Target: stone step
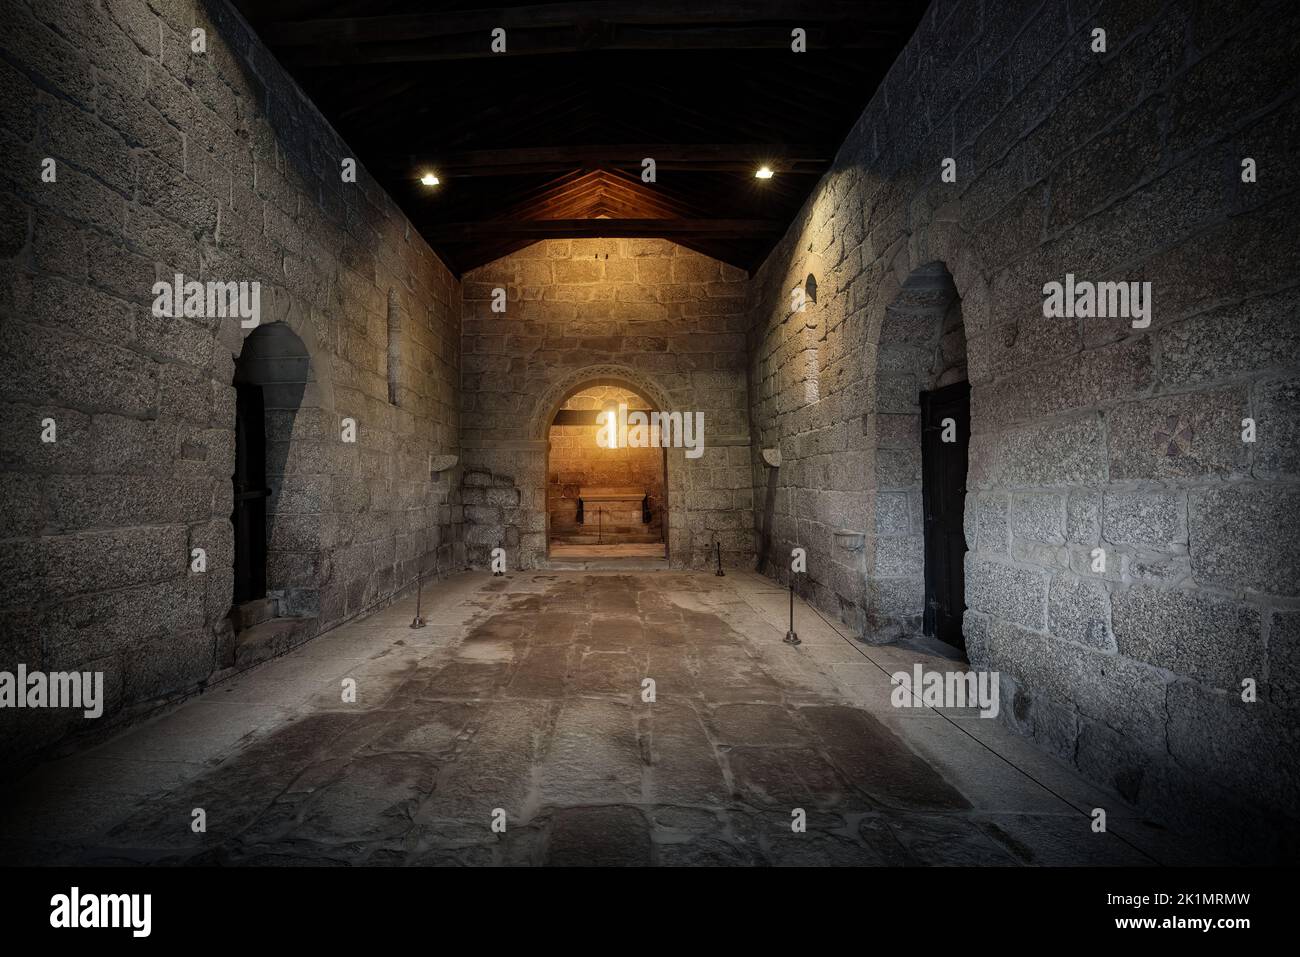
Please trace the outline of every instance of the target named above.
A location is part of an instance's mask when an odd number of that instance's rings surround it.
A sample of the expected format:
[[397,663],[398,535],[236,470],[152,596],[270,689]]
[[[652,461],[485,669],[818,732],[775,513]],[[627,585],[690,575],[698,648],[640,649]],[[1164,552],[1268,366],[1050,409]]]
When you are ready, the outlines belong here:
[[631,525],[642,526],[655,524],[655,516],[652,512],[651,522],[647,523],[642,520],[642,512],[639,506],[634,509],[616,512],[606,509],[599,513],[594,509],[586,509],[583,525],[578,525],[576,513],[552,513],[552,524],[572,525],[577,527],[596,526],[598,518],[604,526],[619,525]]
[[551,527],[580,533],[590,532],[594,534],[598,527],[607,529],[615,527],[646,531],[657,530],[661,524],[653,517],[651,522],[643,522],[639,509],[634,515],[614,516],[607,514],[599,517],[593,512],[586,514],[584,523],[578,523],[573,516],[552,516]]
[[576,558],[552,558],[545,560],[542,567],[548,570],[562,571],[667,571],[670,567],[666,558],[638,557],[595,557],[586,559]]
[[234,608],[232,614],[232,624],[237,634],[275,617],[277,610],[275,600],[267,597],[246,602]]
[[311,618],[271,618],[238,633],[235,642],[235,669],[240,670],[283,653],[305,640],[314,628],[317,619]]

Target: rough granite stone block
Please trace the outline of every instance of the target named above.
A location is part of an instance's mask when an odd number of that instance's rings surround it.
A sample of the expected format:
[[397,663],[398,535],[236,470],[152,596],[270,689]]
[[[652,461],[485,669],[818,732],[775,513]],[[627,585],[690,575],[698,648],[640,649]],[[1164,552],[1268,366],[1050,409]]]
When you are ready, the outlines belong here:
[[1162,384],[1176,387],[1227,379],[1259,370],[1288,366],[1300,350],[1300,330],[1294,320],[1295,296],[1293,291],[1285,291],[1219,307],[1161,329],[1157,335]]
[[989,486],[1042,487],[1105,482],[1107,466],[1101,422],[1096,416],[1083,419],[1046,426],[1037,425],[989,435],[975,433],[971,438],[968,486],[983,487]]
[[[1292,379],[1265,383],[1258,388],[1255,401],[1256,415],[1256,439],[1254,451],[1254,474],[1258,477],[1293,477],[1300,473],[1300,380]],[[1298,347],[1294,354],[1300,354]]]
[[1065,495],[1018,494],[1012,497],[1011,508],[1012,518],[1011,529],[1016,536],[1048,543],[1064,543]]
[[1259,609],[1226,600],[1201,596],[1193,592],[1136,584],[1111,596],[1112,626],[1120,654],[1223,688],[1239,688],[1241,679],[1248,677],[1258,678],[1264,667],[1264,649]]
[[1008,497],[1004,494],[993,493],[981,496],[973,504],[973,530],[975,534],[968,539],[968,546],[977,542],[979,551],[1006,555],[1008,547]]
[[1103,492],[1102,533],[1106,541],[1115,544],[1128,544],[1166,550],[1187,542],[1184,498],[1180,493],[1163,491],[1143,492],[1108,492]]
[[1168,752],[1193,774],[1206,776],[1227,787],[1252,796],[1252,803],[1262,803],[1277,808],[1289,807],[1300,779],[1300,731],[1291,717],[1264,702],[1243,703],[1238,689],[1223,691],[1208,690],[1193,682],[1179,681],[1169,687]]
[[1293,596],[1300,594],[1300,488],[1262,483],[1249,483],[1192,491],[1189,495],[1189,533],[1192,570],[1198,581],[1219,583],[1271,594]]
[[1110,632],[1109,617],[1109,595],[1104,584],[1058,575],[1053,577],[1049,588],[1047,629],[1052,635],[1104,651],[1115,651],[1116,643]]
[[1048,577],[1044,572],[1021,568],[977,557],[975,553],[968,553],[965,561],[966,599],[968,607],[992,616],[1039,631],[1044,630],[1046,623],[1046,598]]
[[1249,412],[1245,390],[1232,389],[1164,397],[1122,405],[1106,413],[1111,481],[1146,479],[1158,480],[1213,475],[1225,476],[1245,471],[1247,447],[1241,440],[1241,421]]
[[1067,498],[1065,535],[1068,542],[1074,544],[1094,544],[1099,541],[1101,530],[1101,493],[1085,490],[1076,490],[1069,493]]

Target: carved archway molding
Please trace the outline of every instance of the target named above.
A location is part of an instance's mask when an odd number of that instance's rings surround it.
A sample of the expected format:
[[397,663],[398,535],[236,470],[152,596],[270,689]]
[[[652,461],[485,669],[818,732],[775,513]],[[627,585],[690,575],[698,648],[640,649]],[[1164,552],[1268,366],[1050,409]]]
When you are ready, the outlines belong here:
[[[635,392],[656,410],[672,410],[668,391],[651,376],[625,365],[613,363],[598,363],[568,372],[544,392],[537,403],[529,429],[528,439],[537,452],[539,465],[549,457],[549,430],[557,412],[570,397],[588,387],[599,385],[612,385]],[[681,495],[669,491],[684,462],[682,449],[669,449],[665,459],[664,492],[666,506],[664,528],[666,550],[670,562],[681,564],[686,560],[682,537],[671,530],[685,515]],[[541,487],[545,489],[546,469],[543,465],[539,476]],[[550,520],[547,512],[547,548],[549,553]]]
[[828,279],[827,264],[825,258],[822,254],[810,251],[804,255],[799,269],[794,278],[797,284],[804,284],[810,274],[819,285]]
[[303,407],[315,407],[331,412],[335,411],[332,377],[332,351],[327,340],[320,337],[318,328],[311,323],[306,310],[296,298],[284,287],[268,283],[262,285],[260,322],[256,327],[244,328],[238,323],[229,324],[233,337],[229,342],[232,366],[238,362],[247,339],[261,328],[278,323],[288,327],[304,347],[308,358],[308,391],[304,398]]
[[[992,336],[980,335],[996,324],[990,286],[976,243],[953,222],[922,223],[892,244],[887,266],[875,288],[866,317],[866,331],[869,347],[862,352],[869,364],[862,372],[872,384],[864,404],[864,423],[869,449],[882,448],[881,415],[888,411],[882,406],[880,361],[883,350],[902,341],[892,338],[885,318],[890,309],[902,306],[941,316],[953,300],[949,298],[911,302],[916,294],[909,282],[927,273],[947,276],[961,310],[962,326],[966,336],[965,357],[968,370],[985,357],[985,350],[993,348]],[[880,533],[865,535],[859,551],[868,581],[864,605],[868,631],[886,639],[912,619],[924,614],[923,608],[897,613],[893,606],[882,616],[878,603],[877,550]],[[881,491],[913,493],[913,489],[880,488],[873,474],[867,485],[868,510],[873,515]],[[902,538],[924,535],[922,527],[910,527]],[[980,430],[980,423],[973,416],[971,426],[973,432]]]
[[529,438],[545,442],[549,435],[549,428],[561,406],[573,395],[585,388],[597,385],[613,385],[633,391],[649,402],[655,410],[671,410],[667,391],[649,375],[625,365],[611,363],[587,366],[568,373],[544,392],[536,405],[528,433]]

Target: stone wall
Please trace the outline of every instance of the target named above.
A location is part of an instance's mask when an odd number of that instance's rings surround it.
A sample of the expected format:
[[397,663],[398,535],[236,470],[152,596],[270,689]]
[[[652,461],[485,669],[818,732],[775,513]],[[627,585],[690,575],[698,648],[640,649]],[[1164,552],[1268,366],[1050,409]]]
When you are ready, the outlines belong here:
[[[19,0],[0,7],[0,228],[0,669],[101,670],[108,681],[107,727],[203,686],[240,660],[230,625],[236,360],[250,343],[237,319],[154,318],[155,280],[259,281],[263,329],[284,328],[258,357],[272,370],[305,355],[305,377],[282,380],[265,419],[271,468],[269,591],[288,622],[272,652],[386,602],[424,572],[484,564],[499,541],[516,569],[545,559],[548,426],[566,398],[595,384],[633,389],[658,409],[705,413],[704,457],[668,453],[668,547],[674,566],[706,566],[716,538],[729,565],[754,562],[781,576],[795,544],[809,551],[800,591],[874,641],[916,630],[922,578],[916,393],[965,375],[973,389],[966,504],[966,649],[973,663],[1002,673],[1006,720],[1135,803],[1234,833],[1263,830],[1280,855],[1294,850],[1294,796],[1300,777],[1300,472],[1296,223],[1300,7],[1285,1],[936,0],[792,227],[755,277],[663,240],[541,242],[455,280],[361,167],[353,184],[339,176],[349,151],[236,15],[217,0]],[[1153,319],[1044,319],[1043,287],[1070,274],[1086,281],[1150,281]],[[87,726],[75,711],[7,711],[0,752],[26,755]],[[431,458],[457,455],[464,467],[432,474]],[[206,29],[207,52],[190,51],[193,28]],[[207,571],[189,570],[194,548],[206,550]],[[496,287],[507,291],[505,314],[491,310]],[[357,423],[357,442],[342,441],[344,419]]]
[[[491,549],[502,542],[511,567],[535,567],[546,555],[546,441],[553,414],[569,396],[595,383],[629,388],[660,410],[704,413],[704,454],[688,460],[681,449],[668,450],[668,549],[674,566],[707,565],[715,537],[728,564],[752,562],[753,547],[745,357],[744,272],[664,240],[546,240],[463,276],[462,440],[465,469],[465,506],[487,506],[467,514],[465,534],[470,561],[486,566]],[[492,311],[493,289],[506,289],[506,312]]]
[[[973,663],[1002,672],[1005,719],[1135,803],[1234,834],[1292,815],[1300,770],[1297,700],[1300,624],[1300,454],[1295,425],[1300,384],[1294,231],[1300,200],[1291,170],[1300,122],[1295,75],[1300,14],[1293,3],[1026,1],[992,3],[935,2],[799,217],[751,284],[750,365],[757,530],[770,534],[768,568],[781,575],[795,543],[810,551],[803,591],[873,639],[892,636],[915,610],[916,592],[881,587],[901,561],[915,570],[916,546],[894,547],[916,529],[918,498],[884,493],[919,481],[915,396],[901,393],[891,311],[915,276],[943,267],[958,293],[973,406],[966,515],[966,646]],[[1045,319],[1043,286],[1070,273],[1083,280],[1151,281],[1154,306],[1149,328],[1135,328],[1129,319]],[[815,275],[818,301],[796,314],[789,293]],[[1271,831],[1270,846],[1294,852],[1295,828]],[[756,450],[776,446],[784,459],[776,473],[762,465]],[[1106,30],[1106,53],[1091,50],[1095,28]],[[1257,165],[1257,182],[1242,182],[1242,160]],[[1245,680],[1258,684],[1258,701],[1242,702]],[[945,158],[955,159],[956,182],[941,179]],[[1242,441],[1245,418],[1257,425],[1255,442]]]
[[[362,167],[351,184],[340,175],[348,149],[237,16],[221,2],[6,2],[0,10],[0,138],[7,161],[0,173],[0,341],[0,409],[3,413],[0,566],[0,669],[103,670],[109,699],[105,718],[87,723],[74,711],[5,711],[4,755],[26,754],[88,724],[100,729],[197,688],[234,664],[237,649],[230,625],[236,360],[250,331],[235,318],[154,318],[152,287],[158,278],[261,282],[261,332],[284,325],[308,357],[295,408],[268,401],[266,424],[272,486],[268,588],[292,623],[272,636],[271,653],[387,601],[425,571],[459,567],[457,476],[430,477],[430,455],[458,451],[459,286]],[[191,52],[192,29],[206,30],[206,53]],[[190,571],[194,548],[206,549],[207,571]],[[357,442],[342,442],[343,419],[357,422]],[[55,181],[41,180],[44,158],[54,160]],[[41,441],[46,419],[54,421],[56,442]],[[390,341],[397,362],[390,396]]]

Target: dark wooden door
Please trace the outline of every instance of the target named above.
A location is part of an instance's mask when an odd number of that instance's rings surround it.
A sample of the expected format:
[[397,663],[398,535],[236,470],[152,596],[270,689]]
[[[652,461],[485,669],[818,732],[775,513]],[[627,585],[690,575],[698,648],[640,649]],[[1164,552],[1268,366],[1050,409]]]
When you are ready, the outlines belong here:
[[269,493],[266,480],[265,462],[266,458],[263,391],[261,386],[238,384],[237,389],[235,472],[233,476],[234,492],[234,509],[232,515],[234,530],[234,605],[264,597],[266,588],[266,506]]
[[[921,394],[923,503],[925,548],[925,603],[924,626],[926,633],[958,647],[963,647],[962,616],[965,608],[963,563],[966,550],[963,525],[969,434],[969,383],[962,382]],[[946,428],[950,441],[944,441]]]

